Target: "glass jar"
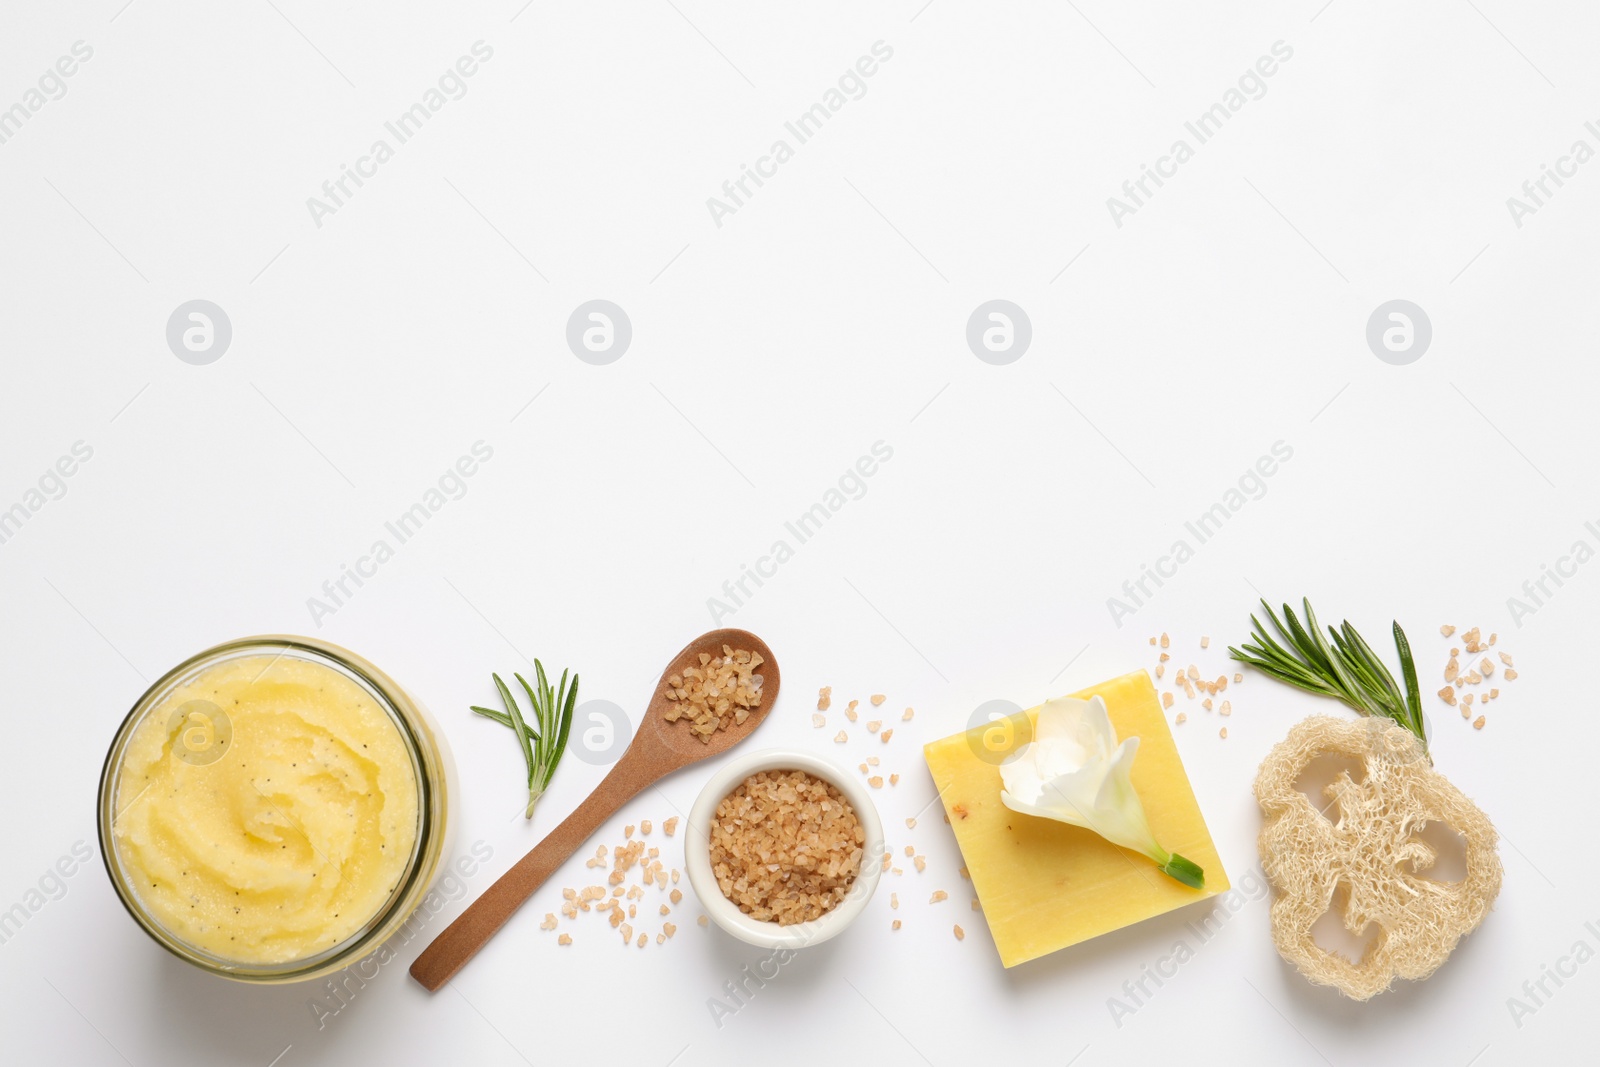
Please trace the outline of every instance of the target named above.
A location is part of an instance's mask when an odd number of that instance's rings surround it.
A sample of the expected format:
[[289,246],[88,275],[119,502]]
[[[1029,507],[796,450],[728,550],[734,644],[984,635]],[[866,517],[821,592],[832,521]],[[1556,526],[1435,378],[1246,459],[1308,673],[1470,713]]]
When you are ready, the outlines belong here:
[[[189,657],[149,687],[124,719],[108,751],[100,782],[97,819],[100,849],[110,879],[127,911],[160,946],[205,971],[242,982],[283,983],[315,978],[348,966],[380,948],[422,902],[445,852],[453,761],[424,709],[374,664],[336,645],[309,637],[270,635],[232,640]],[[224,949],[235,933],[268,948],[232,956]],[[124,773],[151,780],[125,800]],[[350,896],[364,892],[371,912],[363,921]],[[409,854],[373,852],[409,838]],[[228,708],[247,723],[237,740]],[[137,811],[135,805],[164,805],[169,809]],[[277,931],[250,922],[280,922]]]

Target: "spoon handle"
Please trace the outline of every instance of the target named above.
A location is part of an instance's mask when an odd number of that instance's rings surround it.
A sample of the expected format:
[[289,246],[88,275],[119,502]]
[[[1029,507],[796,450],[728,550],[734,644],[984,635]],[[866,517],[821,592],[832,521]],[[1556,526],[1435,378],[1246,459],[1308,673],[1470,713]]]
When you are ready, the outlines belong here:
[[529,897],[621,806],[661,776],[650,760],[632,759],[634,752],[631,748],[582,804],[483,893],[420,954],[410,967],[410,975],[432,993],[451,979],[512,916]]

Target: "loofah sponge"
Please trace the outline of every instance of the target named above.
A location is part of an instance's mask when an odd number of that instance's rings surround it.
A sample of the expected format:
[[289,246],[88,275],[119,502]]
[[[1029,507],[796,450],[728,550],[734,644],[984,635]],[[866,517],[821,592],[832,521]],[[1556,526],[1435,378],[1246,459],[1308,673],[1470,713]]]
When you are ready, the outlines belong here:
[[[1265,872],[1277,892],[1271,911],[1274,941],[1281,955],[1313,983],[1331,985],[1355,1000],[1365,1000],[1388,989],[1396,977],[1417,980],[1428,977],[1449,955],[1461,937],[1479,925],[1499,891],[1502,877],[1495,829],[1486,815],[1432,766],[1414,734],[1388,720],[1374,717],[1352,722],[1318,715],[1296,725],[1261,764],[1254,791],[1266,819],[1257,844]],[[1347,895],[1342,922],[1356,936],[1377,923],[1378,935],[1357,963],[1317,946],[1311,926],[1328,911],[1342,882]],[[1436,851],[1416,835],[1433,821],[1446,823],[1466,840],[1466,876],[1458,883],[1437,882],[1424,875],[1437,859]],[[1345,771],[1326,788],[1326,818],[1295,784],[1311,762],[1324,754],[1360,759],[1366,772],[1359,784]]]

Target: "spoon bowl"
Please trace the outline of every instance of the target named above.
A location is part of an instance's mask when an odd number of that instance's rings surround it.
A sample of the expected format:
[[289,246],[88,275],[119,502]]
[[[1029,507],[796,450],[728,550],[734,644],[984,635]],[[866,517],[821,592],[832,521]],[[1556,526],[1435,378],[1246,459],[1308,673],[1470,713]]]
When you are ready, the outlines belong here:
[[[753,634],[741,629],[720,629],[698,636],[675,656],[659,680],[646,711],[645,718],[629,750],[639,746],[649,733],[653,733],[653,743],[664,752],[669,752],[681,759],[684,766],[724,752],[747,737],[770,711],[780,683],[778,666],[765,642]],[[718,729],[702,742],[683,720],[668,722],[665,713],[677,703],[667,698],[668,678],[682,673],[685,668],[698,666],[701,653],[715,658],[724,655],[724,647],[737,651],[748,651],[759,655],[763,661],[755,676],[761,678],[760,700],[742,724],[729,723],[726,729]]]
[[[432,993],[449,981],[517,911],[520,906],[626,802],[670,773],[726,751],[752,734],[776,703],[781,679],[778,665],[765,641],[742,629],[718,629],[695,638],[671,660],[658,681],[641,724],[627,750],[590,796],[544,839],[501,876],[419,955],[410,968],[411,976]],[[762,679],[759,701],[743,722],[718,729],[702,742],[685,721],[668,722],[664,715],[673,702],[666,698],[669,677],[699,663],[699,655],[722,656],[724,647],[759,654],[763,661],[757,672]]]

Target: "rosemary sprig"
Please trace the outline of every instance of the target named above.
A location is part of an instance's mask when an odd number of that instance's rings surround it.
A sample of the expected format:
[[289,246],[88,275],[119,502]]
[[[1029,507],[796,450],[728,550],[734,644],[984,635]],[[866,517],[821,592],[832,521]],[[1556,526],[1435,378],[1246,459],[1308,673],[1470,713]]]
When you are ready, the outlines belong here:
[[537,802],[545,791],[566,747],[580,679],[575,673],[568,688],[568,672],[564,670],[558,687],[551,687],[541,663],[535,659],[537,686],[532,685],[519,673],[513,673],[528,698],[533,722],[526,721],[513,695],[497,673],[491,676],[507,709],[505,713],[478,706],[471,706],[472,711],[512,729],[522,750],[527,769],[528,801],[524,817],[531,819]]
[[1404,693],[1375,652],[1347,620],[1338,628],[1328,627],[1325,639],[1308,599],[1303,599],[1304,626],[1287,604],[1283,605],[1283,622],[1263,599],[1262,606],[1284,644],[1276,641],[1255,616],[1251,616],[1256,643],[1228,649],[1231,658],[1250,665],[1276,679],[1315,694],[1335,698],[1363,714],[1389,718],[1414,733],[1426,750],[1419,686],[1410,645],[1398,621],[1392,624],[1405,687]]

